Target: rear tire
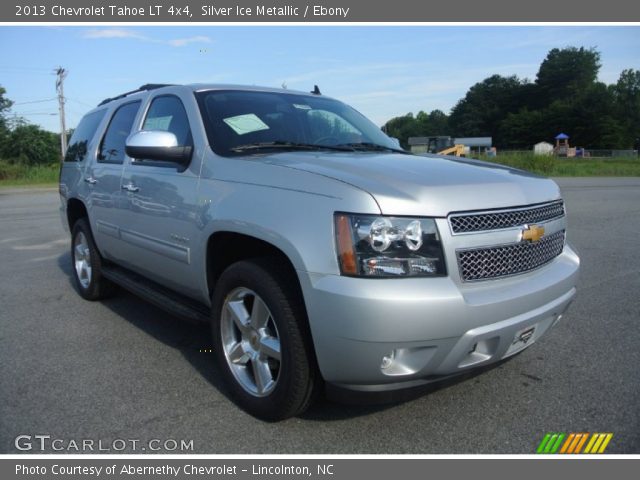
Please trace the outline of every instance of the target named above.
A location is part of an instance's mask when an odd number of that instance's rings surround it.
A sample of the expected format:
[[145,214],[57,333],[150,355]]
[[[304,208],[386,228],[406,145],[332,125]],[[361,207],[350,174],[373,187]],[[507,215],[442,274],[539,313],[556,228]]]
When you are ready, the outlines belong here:
[[81,218],[73,225],[72,232],[71,252],[72,270],[76,287],[79,293],[84,299],[92,301],[103,299],[113,294],[115,288],[114,284],[102,276],[102,268],[103,260],[95,244],[87,218]]
[[299,290],[295,286],[294,281],[275,259],[265,258],[235,263],[226,269],[219,278],[212,299],[214,352],[231,395],[238,405],[256,417],[272,421],[285,419],[301,413],[308,408],[317,390],[318,377],[309,334],[306,328],[306,314]]

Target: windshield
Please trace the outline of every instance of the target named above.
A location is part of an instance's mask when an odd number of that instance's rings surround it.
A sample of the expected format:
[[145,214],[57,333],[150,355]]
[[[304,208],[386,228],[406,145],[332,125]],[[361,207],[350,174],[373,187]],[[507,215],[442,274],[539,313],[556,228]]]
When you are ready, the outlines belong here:
[[399,147],[375,125],[354,109],[338,101],[320,96],[254,91],[229,91],[215,90],[196,93],[210,145],[217,154],[225,156],[244,155],[277,150],[378,151],[400,151]]

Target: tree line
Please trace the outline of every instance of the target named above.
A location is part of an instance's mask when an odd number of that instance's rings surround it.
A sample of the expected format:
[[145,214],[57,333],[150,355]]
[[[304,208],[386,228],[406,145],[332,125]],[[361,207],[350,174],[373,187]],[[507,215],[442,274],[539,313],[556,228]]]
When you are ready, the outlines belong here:
[[535,81],[509,76],[493,75],[472,86],[463,98],[459,100],[448,115],[438,109],[427,113],[421,110],[415,116],[411,113],[389,120],[383,128],[390,136],[398,138],[404,147],[408,147],[408,138],[418,136],[492,137],[494,145],[503,149],[529,149],[540,141],[551,141],[560,132],[568,133],[572,145],[595,149],[618,149],[633,148],[640,136],[640,70],[624,69],[615,84],[608,85],[596,79],[601,66],[599,51],[592,49],[569,47],[563,49],[553,48],[540,65]]
[[23,118],[19,117],[11,118],[9,113],[14,102],[5,97],[6,90],[0,86],[0,159],[13,164],[29,165],[50,164],[60,161],[61,156],[60,147],[60,136],[29,123]]
[[[634,148],[640,136],[640,70],[627,69],[622,71],[616,84],[607,85],[596,80],[601,66],[599,51],[592,49],[569,47],[562,49],[552,49],[540,65],[535,81],[509,76],[493,75],[472,86],[463,98],[459,100],[448,115],[441,111],[411,113],[390,119],[383,128],[387,135],[398,138],[406,149],[409,137],[447,135],[457,137],[491,136],[496,147],[503,149],[530,149],[534,144],[544,140],[551,141],[561,131],[571,136],[571,144],[593,149],[617,149]],[[7,98],[5,89],[0,86],[0,159],[16,164],[31,165],[54,163],[60,160],[60,139],[58,134],[47,131],[20,118],[9,119],[13,102]]]

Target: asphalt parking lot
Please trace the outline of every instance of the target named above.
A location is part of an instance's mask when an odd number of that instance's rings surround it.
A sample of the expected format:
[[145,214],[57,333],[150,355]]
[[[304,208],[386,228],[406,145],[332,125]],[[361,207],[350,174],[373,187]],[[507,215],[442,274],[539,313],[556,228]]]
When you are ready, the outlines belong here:
[[432,390],[404,403],[379,406],[340,405],[323,399],[305,415],[276,424],[260,422],[236,407],[227,397],[212,365],[212,354],[199,351],[209,346],[209,329],[181,322],[125,292],[103,303],[85,302],[72,289],[68,239],[59,222],[57,191],[0,191],[0,453],[17,453],[13,440],[20,435],[46,435],[63,440],[58,446],[89,439],[111,446],[114,439],[161,440],[193,440],[193,453],[249,454],[306,453],[312,454],[533,453],[545,432],[613,432],[607,453],[640,453],[640,254],[640,178],[612,179],[559,179],[568,209],[569,239],[582,257],[582,273],[578,295],[567,316],[542,340],[508,362],[473,377]]

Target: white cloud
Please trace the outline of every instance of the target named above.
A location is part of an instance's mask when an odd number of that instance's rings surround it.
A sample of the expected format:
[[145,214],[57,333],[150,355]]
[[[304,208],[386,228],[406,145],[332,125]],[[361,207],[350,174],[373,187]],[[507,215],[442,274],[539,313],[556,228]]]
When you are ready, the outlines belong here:
[[132,38],[146,41],[150,40],[148,37],[141,35],[131,30],[114,28],[115,29],[93,29],[88,31],[84,33],[83,38],[91,39],[108,38]]
[[184,38],[170,39],[167,40],[154,38],[143,35],[133,30],[118,28],[106,28],[104,29],[92,29],[83,33],[83,38],[90,39],[132,39],[152,43],[168,45],[174,47],[183,47],[189,44],[198,43],[202,44],[204,43],[208,44],[212,42],[211,38],[202,35]]
[[206,36],[195,36],[191,37],[178,39],[174,39],[167,41],[168,44],[175,47],[182,47],[187,45],[191,43],[211,43],[211,39]]

